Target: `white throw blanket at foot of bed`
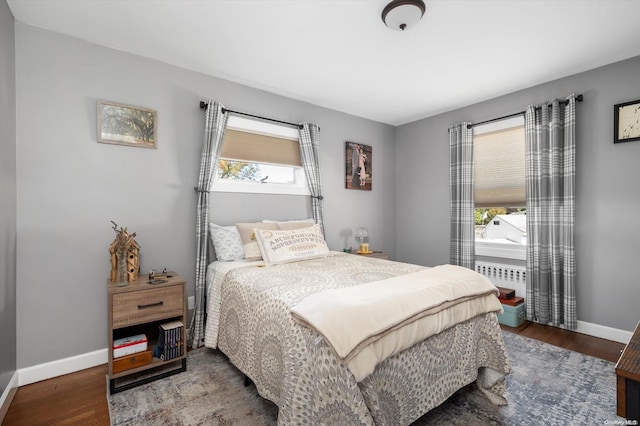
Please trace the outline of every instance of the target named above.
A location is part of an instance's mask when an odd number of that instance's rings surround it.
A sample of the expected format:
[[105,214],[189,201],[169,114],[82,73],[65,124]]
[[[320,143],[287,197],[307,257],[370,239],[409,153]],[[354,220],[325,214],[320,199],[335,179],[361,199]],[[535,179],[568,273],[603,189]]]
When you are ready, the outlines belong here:
[[291,309],[292,315],[303,324],[316,330],[322,335],[359,382],[373,372],[377,364],[391,356],[431,336],[480,314],[491,312],[502,313],[502,306],[497,297],[499,291],[487,278],[469,269],[452,265],[442,265],[404,275],[351,287],[328,290],[310,295]]

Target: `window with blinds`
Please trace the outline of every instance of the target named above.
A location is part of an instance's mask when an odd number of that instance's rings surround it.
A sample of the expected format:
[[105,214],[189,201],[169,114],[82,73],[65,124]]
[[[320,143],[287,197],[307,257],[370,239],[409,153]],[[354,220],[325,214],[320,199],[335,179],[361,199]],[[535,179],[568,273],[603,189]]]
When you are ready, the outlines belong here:
[[524,260],[526,253],[526,206],[524,117],[521,116],[492,123],[474,128],[473,145],[475,221],[476,255]]
[[481,207],[520,207],[526,205],[525,181],[525,159],[524,124],[513,126],[513,121],[510,127],[482,132],[481,128],[479,133],[474,129],[473,151],[474,165],[474,200],[476,208]]
[[309,195],[308,189],[302,166],[300,153],[298,129],[291,127],[238,117],[233,115],[229,117],[223,140],[217,174],[212,191]]
[[237,160],[253,163],[260,163],[293,166],[298,167],[302,166],[301,161],[299,143],[298,139],[292,139],[265,134],[257,133],[230,128],[227,128],[225,132],[221,154],[221,158]]

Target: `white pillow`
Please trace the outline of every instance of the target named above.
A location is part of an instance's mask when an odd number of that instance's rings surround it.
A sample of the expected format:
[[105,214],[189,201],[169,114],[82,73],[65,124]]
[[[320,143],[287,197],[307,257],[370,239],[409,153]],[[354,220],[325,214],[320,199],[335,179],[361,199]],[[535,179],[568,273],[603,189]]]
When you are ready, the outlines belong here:
[[241,260],[245,258],[245,255],[242,241],[240,235],[236,226],[220,226],[211,222],[209,226],[212,242],[217,260],[222,261],[230,261]]
[[243,249],[246,261],[254,261],[261,260],[262,256],[256,240],[254,230],[257,228],[262,229],[277,230],[279,226],[275,223],[237,223],[236,227],[240,235],[241,241],[243,245]]
[[260,222],[264,223],[307,223],[314,224],[315,220],[312,218],[305,218],[307,219],[302,219],[282,220],[273,220],[265,219]]
[[310,222],[312,223],[306,222],[277,222],[278,228],[280,230],[289,230],[305,228],[313,226],[316,223]]
[[309,227],[289,230],[268,230],[254,229],[255,236],[264,261],[267,266],[327,256],[330,252],[319,225],[315,224]]

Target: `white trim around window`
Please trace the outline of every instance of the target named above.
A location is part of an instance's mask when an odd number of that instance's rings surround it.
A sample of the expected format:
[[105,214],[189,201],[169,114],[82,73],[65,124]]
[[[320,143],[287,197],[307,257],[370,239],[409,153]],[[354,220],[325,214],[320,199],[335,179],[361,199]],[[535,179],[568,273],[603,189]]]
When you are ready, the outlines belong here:
[[504,130],[510,128],[524,126],[524,113],[522,115],[480,125],[478,125],[473,128],[473,132],[474,136],[483,134],[499,130]]
[[[215,176],[212,189],[213,192],[251,193],[264,194],[299,195],[307,196],[311,195],[309,190],[307,181],[303,167],[290,166],[294,169],[294,183],[276,183],[268,182],[264,183],[249,181],[220,180]],[[228,120],[227,124],[227,128],[241,131],[250,132],[288,139],[299,140],[299,131],[295,128],[231,115]]]
[[301,195],[310,195],[306,178],[302,167],[295,167],[295,183],[291,184],[275,183],[264,183],[249,181],[222,181],[215,178],[212,190],[214,192],[254,193],[261,194]]
[[227,124],[227,128],[244,131],[269,135],[277,137],[299,140],[299,133],[298,129],[294,127],[270,123],[258,120],[245,118],[234,115],[230,115]]

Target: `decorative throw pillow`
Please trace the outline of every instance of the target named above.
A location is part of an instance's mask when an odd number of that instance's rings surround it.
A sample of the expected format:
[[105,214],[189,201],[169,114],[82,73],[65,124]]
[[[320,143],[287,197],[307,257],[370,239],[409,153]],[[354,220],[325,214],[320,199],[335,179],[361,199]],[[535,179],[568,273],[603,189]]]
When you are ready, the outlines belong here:
[[266,266],[284,263],[327,256],[330,252],[319,225],[313,224],[312,226],[304,228],[288,230],[265,230],[255,229],[255,235]]
[[261,260],[262,256],[255,238],[254,229],[278,230],[278,226],[277,223],[237,223],[236,227],[239,232],[241,240],[243,244],[243,248],[246,260],[251,261]]
[[217,260],[222,261],[230,261],[241,260],[245,258],[243,244],[236,226],[220,226],[211,222],[209,226],[212,242]]

